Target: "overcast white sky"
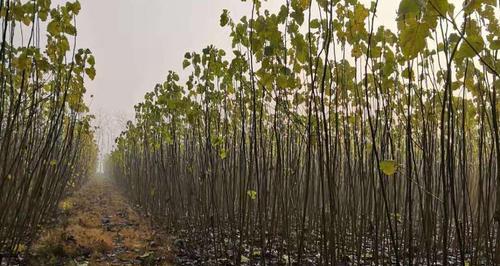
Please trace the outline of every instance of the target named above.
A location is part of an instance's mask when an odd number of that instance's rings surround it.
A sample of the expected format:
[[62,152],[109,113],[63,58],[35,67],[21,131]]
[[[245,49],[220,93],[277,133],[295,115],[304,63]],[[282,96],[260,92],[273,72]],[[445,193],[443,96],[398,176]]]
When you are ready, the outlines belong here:
[[[146,92],[152,90],[155,84],[163,81],[168,70],[182,71],[182,59],[186,51],[199,51],[210,43],[225,49],[230,49],[229,32],[219,26],[219,18],[223,9],[230,10],[232,18],[238,18],[251,12],[251,1],[243,2],[239,0],[81,0],[82,10],[77,20],[78,34],[78,47],[91,48],[96,58],[97,75],[95,80],[87,83],[88,92],[87,98],[92,112],[98,116],[98,124],[106,131],[100,136],[104,150],[109,150],[109,145],[122,129],[122,123],[133,118],[133,106],[141,100]],[[393,25],[399,0],[380,0],[378,23]],[[283,0],[268,0],[270,6],[277,7],[286,2]],[[64,0],[53,0],[54,4],[64,2]],[[92,99],[88,97],[94,95]]]

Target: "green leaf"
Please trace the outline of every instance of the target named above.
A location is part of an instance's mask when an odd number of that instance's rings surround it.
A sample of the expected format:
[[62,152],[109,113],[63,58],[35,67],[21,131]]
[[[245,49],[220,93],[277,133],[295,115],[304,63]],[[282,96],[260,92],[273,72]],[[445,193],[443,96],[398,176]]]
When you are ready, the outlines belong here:
[[471,58],[476,56],[476,51],[479,53],[483,50],[484,46],[484,41],[481,36],[477,35],[471,35],[467,37],[467,42],[464,40],[461,45],[457,53],[457,58]]
[[402,0],[400,3],[398,11],[398,16],[402,17],[403,16],[410,14],[415,14],[419,12],[421,8],[419,4],[419,1],[415,0]]
[[61,28],[58,22],[54,20],[52,20],[47,26],[47,31],[53,36],[57,35],[61,32]]
[[440,15],[446,15],[449,9],[449,5],[448,0],[429,0],[429,4],[431,8],[436,9]]
[[490,44],[490,49],[495,50],[500,50],[500,39],[496,39],[498,40],[493,40]]
[[228,13],[229,13],[227,9],[224,9],[222,14],[220,18],[220,26],[223,27],[227,25],[229,21]]
[[95,60],[94,56],[90,55],[88,59],[87,60],[88,63],[93,66],[94,64],[95,66]]
[[276,82],[277,80],[277,85],[281,88],[285,88],[289,87],[289,84],[288,79],[286,75],[279,75],[278,77],[277,75]]
[[402,75],[401,73],[402,77],[408,79],[413,78],[414,74],[413,70],[412,70],[409,68],[405,68],[402,73]]
[[386,161],[381,161],[379,165],[381,171],[386,175],[391,176],[395,174],[397,170],[397,165],[395,161],[391,160],[384,160]]
[[219,155],[221,159],[223,159],[227,158],[227,151],[225,149],[221,149],[223,150],[220,150]]
[[57,45],[59,49],[62,53],[66,53],[65,52],[70,50],[70,46],[69,42],[66,37],[62,37],[60,41]]
[[77,1],[73,3],[67,3],[68,9],[72,11],[74,13],[72,14],[78,15],[81,9],[81,5],[79,1]]
[[57,163],[57,161],[55,160],[51,160],[50,163],[51,166],[55,166]]
[[308,8],[309,8],[310,4],[310,1],[312,0],[300,0],[298,1],[299,3],[301,8],[304,10]]
[[484,4],[492,5],[496,5],[495,0],[470,0],[472,1],[468,1],[467,5],[464,6],[464,9],[465,13],[469,14],[477,10],[481,9],[481,5]]
[[77,34],[77,30],[76,27],[70,24],[66,24],[68,25],[65,25],[65,30],[64,28],[65,33],[70,34],[68,35],[75,36]]
[[26,53],[22,53],[19,57],[18,60],[18,64],[20,69],[27,69],[31,64],[31,60],[27,55]]
[[189,64],[191,64],[189,60],[185,59],[183,62],[183,69],[185,69],[191,65]]
[[312,21],[311,19],[310,26],[311,28],[315,29],[320,28],[321,24],[320,26],[320,23],[318,19],[313,19]]
[[300,25],[302,25],[304,21],[304,13],[301,11],[296,11],[292,12],[290,16]]
[[288,6],[282,5],[278,14],[278,16],[280,19],[280,21],[284,21],[288,15],[289,11],[290,10],[286,7]]
[[24,10],[20,4],[19,4],[11,7],[11,13],[13,14],[13,18],[16,20],[19,20],[23,18],[25,14]]
[[417,22],[415,18],[410,18],[405,21],[404,26],[402,26],[400,36],[400,45],[404,56],[409,60],[414,58],[425,48],[426,44],[426,38],[429,33],[429,27],[427,23],[423,22],[424,23]]
[[373,46],[370,52],[371,54],[369,55],[373,58],[377,58],[381,56],[382,52],[382,48],[378,46],[375,46],[374,48]]
[[94,79],[96,75],[96,73],[95,68],[91,67],[92,68],[86,68],[85,71],[88,76],[91,80],[95,80]]
[[257,196],[257,192],[254,190],[249,190],[248,189],[247,194],[250,198],[250,199],[255,200]]
[[358,58],[362,56],[363,55],[363,51],[360,45],[358,44],[354,44],[352,49],[351,50],[351,54],[354,58]]

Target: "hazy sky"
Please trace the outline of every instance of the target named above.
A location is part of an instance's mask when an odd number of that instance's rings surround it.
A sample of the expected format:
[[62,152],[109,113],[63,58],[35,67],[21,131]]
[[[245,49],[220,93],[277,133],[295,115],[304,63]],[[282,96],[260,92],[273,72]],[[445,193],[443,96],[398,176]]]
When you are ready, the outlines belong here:
[[[229,30],[219,27],[219,19],[222,9],[228,9],[234,19],[251,13],[251,1],[243,2],[239,0],[80,0],[83,9],[77,19],[78,35],[78,47],[91,48],[96,58],[97,75],[95,80],[87,83],[88,92],[87,96],[91,111],[97,115],[100,126],[106,128],[101,137],[106,139],[102,145],[108,146],[122,129],[121,124],[127,120],[133,118],[135,104],[141,101],[145,93],[152,90],[155,84],[163,81],[168,70],[182,71],[182,59],[186,51],[199,51],[210,43],[225,49],[230,49]],[[378,24],[394,25],[398,0],[393,0],[380,0]],[[282,5],[285,0],[269,0],[269,6],[276,8]],[[65,2],[64,0],[53,0],[54,4]],[[91,94],[95,96],[90,99]]]
[[81,0],[82,11],[77,20],[79,33],[78,46],[91,48],[96,57],[97,78],[88,84],[89,92],[95,95],[91,105],[92,111],[111,113],[123,113],[131,116],[133,112],[133,105],[140,101],[146,92],[152,90],[155,84],[163,81],[168,70],[181,71],[182,60],[186,51],[199,50],[205,46],[212,43],[220,47],[228,47],[228,32],[219,26],[219,16],[223,7],[231,10],[234,14],[239,16],[247,10],[248,3],[241,3],[235,0]]

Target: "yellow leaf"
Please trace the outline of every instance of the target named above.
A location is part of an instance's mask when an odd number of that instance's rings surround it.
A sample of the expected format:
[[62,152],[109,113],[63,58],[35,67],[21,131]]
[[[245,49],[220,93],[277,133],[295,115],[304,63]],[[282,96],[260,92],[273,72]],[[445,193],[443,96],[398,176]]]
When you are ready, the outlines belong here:
[[252,200],[255,200],[257,195],[257,192],[254,190],[249,190],[248,189],[247,194]]
[[18,244],[17,246],[16,244],[15,250],[19,253],[24,253],[22,252],[26,251],[26,246],[23,244]]
[[385,161],[381,161],[379,165],[381,171],[386,175],[390,176],[395,174],[397,170],[397,165],[395,161],[391,160],[387,160]]
[[70,200],[66,200],[62,202],[61,203],[59,207],[64,211],[67,211],[71,209],[72,207],[73,209],[73,205],[71,201]]
[[307,10],[305,9],[309,8],[310,4],[310,0],[300,0],[300,5],[303,10]]

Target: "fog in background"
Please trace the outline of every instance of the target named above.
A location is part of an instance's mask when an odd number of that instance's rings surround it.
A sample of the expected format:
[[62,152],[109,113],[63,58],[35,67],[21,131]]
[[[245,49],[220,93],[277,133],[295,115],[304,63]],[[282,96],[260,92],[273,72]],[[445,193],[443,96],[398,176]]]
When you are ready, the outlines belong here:
[[[250,16],[251,8],[251,0],[244,2],[237,0],[80,0],[83,9],[77,19],[78,36],[77,43],[78,47],[91,49],[96,58],[97,75],[94,81],[87,80],[87,101],[92,113],[96,115],[97,137],[102,154],[107,153],[112,149],[115,139],[123,129],[126,121],[134,118],[134,105],[141,101],[145,93],[152,90],[155,84],[163,82],[169,69],[182,73],[182,61],[186,51],[199,51],[211,43],[230,52],[231,46],[228,29],[220,27],[219,20],[222,9],[228,9],[232,18],[237,19],[245,15]],[[384,24],[395,30],[395,22],[398,0],[380,0],[376,25]],[[282,0],[270,0],[264,5],[270,9],[277,9],[286,1]],[[54,4],[66,2],[63,0],[53,0]]]

